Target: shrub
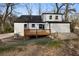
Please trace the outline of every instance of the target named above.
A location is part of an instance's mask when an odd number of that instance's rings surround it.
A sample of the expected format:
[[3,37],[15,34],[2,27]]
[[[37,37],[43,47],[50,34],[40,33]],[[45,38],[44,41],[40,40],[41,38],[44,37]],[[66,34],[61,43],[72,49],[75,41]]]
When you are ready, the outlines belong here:
[[4,33],[14,32],[12,31],[14,30],[13,27],[10,26],[10,24],[6,23],[4,27],[4,31],[5,29]]

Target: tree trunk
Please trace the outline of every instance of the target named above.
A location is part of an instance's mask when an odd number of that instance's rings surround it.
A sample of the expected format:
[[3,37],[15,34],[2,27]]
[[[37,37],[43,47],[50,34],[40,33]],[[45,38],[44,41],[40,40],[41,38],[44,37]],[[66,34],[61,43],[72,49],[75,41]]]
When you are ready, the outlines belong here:
[[68,21],[68,12],[69,4],[67,2],[66,6],[65,15],[65,21]]
[[59,8],[56,13],[58,14],[59,12]]
[[4,23],[1,23],[1,31],[3,34],[5,30],[4,27]]
[[41,15],[41,4],[39,2],[39,15]]

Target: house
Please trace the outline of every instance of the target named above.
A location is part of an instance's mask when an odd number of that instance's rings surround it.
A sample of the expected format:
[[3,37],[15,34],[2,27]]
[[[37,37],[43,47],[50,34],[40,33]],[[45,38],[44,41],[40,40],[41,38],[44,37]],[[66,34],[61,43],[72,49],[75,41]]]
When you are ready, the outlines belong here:
[[49,35],[53,33],[70,33],[70,22],[65,22],[63,18],[64,15],[60,13],[59,14],[55,13],[42,13],[42,15],[30,15],[32,16],[28,15],[23,15],[19,17],[15,22],[14,20],[14,32],[15,34],[19,34],[21,36],[38,36]]

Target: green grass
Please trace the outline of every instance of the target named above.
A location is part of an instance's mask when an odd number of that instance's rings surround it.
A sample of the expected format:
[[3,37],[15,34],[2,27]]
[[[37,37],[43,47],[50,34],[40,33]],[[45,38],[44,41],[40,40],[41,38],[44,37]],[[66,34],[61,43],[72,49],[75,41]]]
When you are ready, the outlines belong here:
[[49,47],[61,47],[62,42],[61,41],[53,40],[51,41],[49,41],[48,44]]
[[62,43],[61,41],[57,40],[40,40],[42,41],[37,41],[36,44],[39,45],[47,45],[49,47],[60,47]]

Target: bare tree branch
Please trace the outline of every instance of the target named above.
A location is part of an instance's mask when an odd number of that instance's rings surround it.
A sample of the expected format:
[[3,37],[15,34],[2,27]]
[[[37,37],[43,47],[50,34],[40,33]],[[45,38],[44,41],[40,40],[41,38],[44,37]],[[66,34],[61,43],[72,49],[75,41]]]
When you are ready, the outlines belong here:
[[75,9],[72,9],[68,6],[72,6],[76,4],[73,4],[65,3],[65,21],[68,21],[68,14],[73,11],[73,12],[77,12],[76,11]]
[[39,3],[38,5],[39,9],[38,7],[39,11],[39,15],[41,15],[41,11],[42,13],[41,8],[41,4]]
[[58,3],[54,4],[56,5],[56,9],[57,9],[56,13],[60,13],[59,12],[63,6],[64,6],[66,5],[62,3],[59,7],[59,4]]
[[29,15],[32,15],[32,8],[31,4],[25,4],[26,9]]

